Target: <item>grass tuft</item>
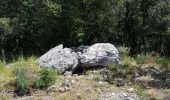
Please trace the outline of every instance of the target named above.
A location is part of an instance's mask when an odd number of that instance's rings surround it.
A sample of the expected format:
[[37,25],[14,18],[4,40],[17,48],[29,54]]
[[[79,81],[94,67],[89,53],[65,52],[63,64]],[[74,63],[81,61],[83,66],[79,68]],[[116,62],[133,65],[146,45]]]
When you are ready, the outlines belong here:
[[34,80],[33,87],[34,88],[41,89],[45,89],[55,83],[55,81],[57,77],[57,71],[52,69],[44,68],[39,72],[39,77],[38,78]]

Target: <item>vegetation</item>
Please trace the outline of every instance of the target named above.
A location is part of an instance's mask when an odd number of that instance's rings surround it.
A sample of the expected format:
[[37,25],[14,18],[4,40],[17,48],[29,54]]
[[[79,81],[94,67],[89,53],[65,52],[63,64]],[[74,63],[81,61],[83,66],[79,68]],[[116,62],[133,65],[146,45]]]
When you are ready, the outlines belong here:
[[[122,64],[120,65],[115,65],[115,64],[108,67],[108,68],[110,72],[107,82],[112,83],[118,84],[116,83],[115,82],[116,78],[121,78],[125,80],[135,81],[134,80],[134,76],[133,76],[137,71],[137,73],[142,75],[143,76],[147,76],[146,68],[150,68],[159,69],[166,75],[165,73],[169,73],[170,71],[170,62],[169,58],[158,56],[160,55],[156,53],[144,54],[139,54],[133,57],[129,56],[129,49],[126,47],[119,47],[120,54],[122,54],[121,61],[122,59]],[[165,76],[161,76],[163,77],[159,77],[160,78],[167,77]],[[168,80],[168,78],[165,79]],[[155,76],[157,77],[159,76]]]
[[30,86],[28,84],[28,80],[26,74],[26,69],[16,69],[15,73],[16,79],[16,84],[15,82],[16,86],[16,91],[15,92],[19,95],[30,94],[29,88],[30,89],[28,86]]
[[[14,60],[14,62],[8,65],[6,65],[2,63],[0,65],[1,65],[0,74],[1,75],[0,88],[2,90],[6,89],[11,90],[15,90],[15,93],[20,96],[26,95],[30,95],[33,91],[33,90],[38,89],[45,89],[54,84],[56,79],[57,79],[57,74],[58,74],[56,70],[54,70],[43,68],[41,69],[37,66],[35,62],[36,58],[32,56],[32,57],[27,58],[27,59],[22,56],[21,56],[17,59],[19,60]],[[6,87],[7,85],[7,89]]]
[[23,52],[24,55],[36,54],[37,55],[41,54],[45,52],[58,44],[63,44],[68,47],[82,45],[89,45],[98,42],[108,42],[112,43],[116,45],[125,45],[126,47],[130,47],[130,54],[135,54],[148,51],[155,51],[165,55],[169,54],[170,30],[169,24],[170,18],[170,4],[169,0],[103,0],[61,0],[43,0],[39,1],[33,0],[5,0],[0,3],[0,55],[2,59],[4,59],[16,54]]
[[[8,89],[9,90],[15,90],[16,95],[22,96],[25,95],[30,95],[36,91],[37,90],[45,90],[52,85],[55,84],[58,74],[56,70],[54,70],[46,68],[39,68],[36,64],[36,57],[32,56],[33,57],[26,58],[22,56],[21,55],[18,59],[14,60],[9,64],[4,63],[6,62],[1,61],[0,66],[1,66],[0,73],[0,90]],[[118,86],[123,86],[117,80],[118,78],[122,79],[127,80],[133,84],[134,79],[133,75],[135,71],[142,75],[147,75],[142,68],[143,67],[147,65],[148,66],[155,66],[161,69],[164,69],[161,71],[166,72],[170,72],[170,66],[169,61],[170,60],[165,57],[158,56],[158,54],[153,54],[155,53],[149,54],[140,54],[136,56],[133,57],[129,56],[129,48],[122,46],[124,47],[119,47],[119,50],[121,54],[122,65],[113,65],[108,67],[110,73],[107,75],[109,75],[106,81],[107,81],[112,84],[114,84]],[[136,92],[140,95],[144,97],[150,95],[144,91],[146,91],[146,90],[142,83],[137,84],[135,83],[134,87]],[[93,75],[93,79],[97,82],[101,81],[100,80],[101,71],[94,71],[93,73],[89,72],[85,74]],[[168,80],[169,79],[165,80],[168,81]]]
[[56,70],[49,69],[45,68],[43,68],[39,73],[38,79],[34,80],[33,87],[33,88],[44,89],[45,89],[55,83],[56,77],[57,79],[57,74]]
[[[2,0],[0,3],[0,90],[8,89],[9,90],[15,90],[16,95],[29,95],[34,90],[40,89],[43,90],[54,84],[58,74],[53,70],[44,68],[43,70],[36,65],[36,57],[30,55],[39,56],[58,44],[64,44],[64,46],[70,47],[82,45],[89,45],[100,42],[108,42],[114,44],[119,50],[121,56],[122,64],[120,65],[115,65],[107,66],[110,72],[107,81],[110,83],[114,83],[118,85],[116,82],[116,78],[121,78],[133,81],[133,75],[135,71],[142,75],[146,75],[144,70],[147,66],[151,67],[155,66],[164,73],[170,73],[170,22],[170,0]],[[136,86],[137,92],[142,96],[146,95],[143,87],[141,84]],[[100,80],[99,73],[93,78],[97,81]]]

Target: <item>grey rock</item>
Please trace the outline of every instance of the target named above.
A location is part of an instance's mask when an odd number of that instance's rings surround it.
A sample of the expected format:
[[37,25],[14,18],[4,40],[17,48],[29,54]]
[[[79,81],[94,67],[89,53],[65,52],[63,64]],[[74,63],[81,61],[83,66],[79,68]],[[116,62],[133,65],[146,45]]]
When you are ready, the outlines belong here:
[[126,90],[128,91],[126,92],[130,93],[134,93],[135,92],[134,88],[130,88]]
[[137,94],[133,93],[129,93],[121,91],[116,91],[118,92],[114,91],[116,92],[112,91],[114,92],[105,92],[100,94],[99,99],[100,100],[141,100],[139,96]]
[[76,82],[74,81],[76,80],[66,80],[65,82],[61,83],[61,85],[59,89],[60,92],[65,92],[70,90]]
[[63,93],[66,92],[66,88],[64,87],[60,87],[59,90],[59,92]]
[[108,81],[110,73],[110,71],[108,69],[104,68],[105,69],[101,69],[100,72],[100,79],[98,80],[103,81]]
[[122,78],[116,78],[114,79],[115,81],[117,86],[119,87],[120,86],[124,86],[127,82],[127,80]]
[[73,76],[72,75],[72,71],[66,71],[64,74],[64,76],[69,77]]
[[72,76],[75,78],[79,76],[78,74],[73,74]]
[[94,79],[94,75],[93,74],[89,74],[86,79],[89,80],[93,80]]
[[58,72],[64,73],[66,71],[71,71],[69,70],[73,71],[76,68],[78,64],[78,60],[77,55],[74,51],[73,53],[72,50],[68,48],[63,48],[63,45],[58,45],[60,46],[57,46],[46,53],[39,58],[38,57],[37,64],[42,67],[55,68],[58,70],[60,71]]
[[57,91],[57,87],[54,85],[52,86],[47,89],[47,93],[57,92],[55,91]]
[[94,67],[99,66],[106,67],[115,63],[118,64],[122,63],[120,61],[119,53],[115,46],[109,43],[98,43],[91,46],[82,46],[70,48],[63,48],[63,45],[56,46],[56,47],[50,50],[46,53],[37,59],[37,64],[42,67],[55,68],[61,73],[63,73],[67,71],[71,71],[74,72],[74,71],[78,66],[79,65],[83,67],[81,68],[88,67]]
[[82,98],[82,94],[78,92],[77,94],[76,92],[75,99],[73,100],[81,100]]
[[86,52],[89,47],[90,46],[86,46],[80,45],[82,46],[74,47],[71,48],[73,52],[79,53],[83,53]]
[[106,67],[115,63],[118,64],[122,63],[120,61],[119,53],[115,46],[109,43],[98,43],[96,44],[95,44],[89,47],[82,51],[77,53],[79,57],[80,62],[82,65],[82,66],[86,67],[97,66],[101,66]]

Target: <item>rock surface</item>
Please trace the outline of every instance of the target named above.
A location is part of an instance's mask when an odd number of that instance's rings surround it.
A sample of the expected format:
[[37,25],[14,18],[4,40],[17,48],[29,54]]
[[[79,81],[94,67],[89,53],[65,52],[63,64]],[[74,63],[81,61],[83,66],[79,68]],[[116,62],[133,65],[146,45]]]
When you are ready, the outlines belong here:
[[38,58],[37,62],[39,66],[44,67],[54,68],[58,69],[61,73],[63,73],[67,71],[74,71],[78,66],[79,65],[82,67],[100,67],[98,66],[106,67],[115,63],[117,64],[121,64],[120,63],[119,53],[115,46],[109,43],[98,43],[91,46],[82,46],[71,48],[63,48],[63,45],[61,45],[57,46],[49,51],[45,54],[39,58]]
[[117,92],[106,92],[101,94],[99,100],[141,100],[138,95],[134,93],[130,93],[121,91]]
[[71,49],[67,48],[63,48],[63,45],[58,45],[60,46],[57,46],[49,51],[45,54],[39,58],[38,58],[37,62],[39,66],[44,67],[54,68],[58,69],[61,73],[63,73],[68,70],[69,72],[69,70],[73,70],[77,67],[78,63],[78,61],[77,54],[73,52],[72,51]]
[[121,64],[120,63],[119,53],[115,46],[109,43],[98,43],[96,44],[95,44],[91,46],[88,48],[87,48],[81,52],[78,53],[78,54],[80,61],[81,65],[85,67],[97,66],[101,66],[106,67],[115,63],[117,64]]

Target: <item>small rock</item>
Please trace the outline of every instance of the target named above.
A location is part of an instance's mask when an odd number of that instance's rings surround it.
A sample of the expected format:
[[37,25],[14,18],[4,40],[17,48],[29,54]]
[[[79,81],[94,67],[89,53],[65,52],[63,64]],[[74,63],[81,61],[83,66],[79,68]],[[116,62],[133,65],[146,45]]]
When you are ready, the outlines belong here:
[[56,86],[52,86],[47,89],[47,93],[57,92],[55,91],[57,91]]
[[61,88],[59,90],[63,91],[67,91],[71,89],[76,82],[74,81],[76,80],[67,80],[61,84]]
[[100,94],[99,96],[99,100],[142,100],[138,97],[140,96],[137,96],[135,93],[131,94],[133,93],[129,93],[121,91],[117,92],[119,91],[115,92],[117,91],[113,92],[105,92]]
[[101,69],[100,73],[100,77],[99,80],[102,81],[107,81],[110,74],[110,71],[108,69],[104,68],[105,69]]
[[82,96],[81,93],[76,93],[76,100],[81,100]]
[[70,88],[71,87],[71,83],[70,83],[65,82],[61,84],[61,88],[62,87]]
[[66,71],[64,74],[64,76],[69,77],[73,76],[72,75],[72,71]]
[[137,71],[133,71],[132,74],[133,77],[139,77],[140,75]]
[[125,96],[123,97],[125,97],[129,96],[125,93],[121,95]]
[[60,86],[59,91],[62,93],[66,92],[66,88],[65,87],[61,87]]
[[125,80],[122,78],[115,78],[116,84],[118,87],[121,86],[123,86],[127,83],[126,80]]
[[89,80],[93,80],[94,76],[95,75],[91,74],[85,79]]
[[96,93],[99,93],[103,91],[99,88],[94,89],[98,92]]
[[78,77],[78,74],[73,74],[73,77]]
[[134,88],[130,88],[126,90],[128,91],[126,92],[133,93],[134,92]]
[[71,83],[74,84],[77,82],[75,80],[71,80]]
[[98,84],[103,85],[103,82],[101,81],[98,82],[100,83]]

